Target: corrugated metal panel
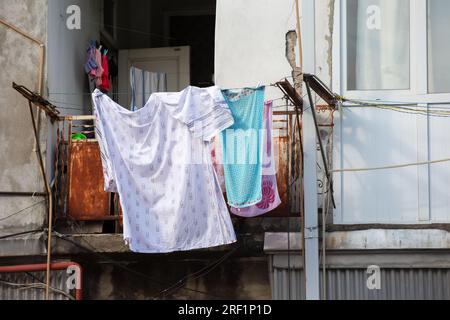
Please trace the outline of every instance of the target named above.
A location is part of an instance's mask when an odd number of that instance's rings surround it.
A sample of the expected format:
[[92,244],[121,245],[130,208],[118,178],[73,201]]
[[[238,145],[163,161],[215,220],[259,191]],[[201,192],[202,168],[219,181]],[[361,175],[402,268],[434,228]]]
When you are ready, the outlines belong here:
[[[381,269],[381,290],[369,290],[366,284],[368,276],[365,269],[350,269],[331,269],[327,270],[327,300],[450,300],[450,269]],[[302,286],[304,282],[303,273],[299,269],[291,270],[289,275],[288,269],[280,268],[273,268],[272,277],[272,297],[276,300],[288,300],[289,296],[293,300],[303,300],[305,297]]]
[[[13,286],[12,284],[30,285],[45,282],[46,272],[32,272],[30,273],[8,273],[0,274],[0,300],[45,300],[45,288],[34,288],[23,286]],[[51,278],[51,287],[64,292],[68,295],[73,296],[68,289],[66,284],[68,277],[66,271],[52,271]],[[51,290],[50,293],[50,300],[69,300],[69,297]],[[6,284],[7,282],[11,284]]]

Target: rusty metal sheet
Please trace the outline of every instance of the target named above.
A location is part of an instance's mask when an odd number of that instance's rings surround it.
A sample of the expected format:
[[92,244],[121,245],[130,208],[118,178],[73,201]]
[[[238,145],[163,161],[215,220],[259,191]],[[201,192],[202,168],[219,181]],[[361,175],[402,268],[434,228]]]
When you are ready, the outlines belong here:
[[[296,138],[293,130],[295,123],[293,115],[290,115],[288,119],[279,119],[275,122],[278,122],[277,127],[281,128],[276,136],[273,138],[275,151],[277,171],[277,184],[280,197],[282,204],[276,209],[268,214],[269,217],[298,217],[301,212],[301,205],[299,204],[300,192],[299,179],[298,183],[293,183],[294,179],[294,176],[301,176],[301,172],[293,172],[292,168],[300,168],[299,159],[298,157],[300,153],[300,142],[296,140],[295,144],[292,143],[292,139]],[[293,157],[293,144],[295,147],[295,157]],[[294,165],[293,161],[298,164]],[[292,183],[292,187],[288,185]]]
[[100,154],[99,146],[97,142],[91,142],[81,141],[79,142],[73,142],[70,147],[69,172],[69,186],[68,209],[68,215],[75,220],[90,221],[95,221],[110,219],[110,194],[104,191],[103,172]]

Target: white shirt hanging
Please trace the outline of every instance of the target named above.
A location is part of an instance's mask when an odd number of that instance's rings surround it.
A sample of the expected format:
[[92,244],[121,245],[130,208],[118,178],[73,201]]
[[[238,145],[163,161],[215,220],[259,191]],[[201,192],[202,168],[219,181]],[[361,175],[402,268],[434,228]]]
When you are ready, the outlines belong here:
[[233,117],[218,86],[205,89],[190,87],[179,93],[157,93],[152,95],[146,105],[140,110],[133,112],[122,107],[98,90],[92,94],[95,108],[97,136],[101,151],[106,191],[119,193],[124,217],[124,238],[133,252],[148,253],[163,253],[199,249],[230,244],[237,241],[228,211],[212,164],[210,152],[210,143],[213,137],[233,124]]

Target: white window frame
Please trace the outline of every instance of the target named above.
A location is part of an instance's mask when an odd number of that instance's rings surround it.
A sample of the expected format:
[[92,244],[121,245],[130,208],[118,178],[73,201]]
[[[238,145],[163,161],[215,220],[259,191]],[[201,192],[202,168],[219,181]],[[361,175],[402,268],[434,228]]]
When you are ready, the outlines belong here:
[[[427,17],[428,13],[427,0],[410,0],[410,34],[411,38],[410,45],[410,90],[384,90],[362,91],[351,91],[346,88],[347,84],[346,73],[347,68],[346,39],[346,10],[347,0],[336,0],[334,14],[333,43],[332,55],[333,59],[332,68],[332,87],[333,91],[349,99],[390,101],[404,103],[417,103],[431,109],[439,104],[450,104],[450,93],[428,93],[428,46]],[[436,221],[431,211],[430,166],[422,166],[417,168],[418,172],[418,215],[411,220],[399,222],[413,224],[449,223],[445,221]],[[435,160],[430,158],[430,119],[419,115],[416,117],[417,133],[417,162]],[[345,224],[342,204],[343,198],[342,181],[343,175],[338,173],[335,177],[335,188],[337,208],[334,212],[334,224]],[[336,122],[334,159],[337,167],[341,165],[342,150],[343,146],[342,136],[343,118],[339,117]]]
[[410,90],[357,90],[353,91],[347,89],[347,56],[346,47],[347,43],[346,34],[346,10],[347,0],[336,0],[333,35],[333,90],[346,98],[366,100],[376,100],[378,99],[397,102],[440,103],[450,102],[450,93],[428,93],[428,65],[427,8],[427,0],[410,0]]

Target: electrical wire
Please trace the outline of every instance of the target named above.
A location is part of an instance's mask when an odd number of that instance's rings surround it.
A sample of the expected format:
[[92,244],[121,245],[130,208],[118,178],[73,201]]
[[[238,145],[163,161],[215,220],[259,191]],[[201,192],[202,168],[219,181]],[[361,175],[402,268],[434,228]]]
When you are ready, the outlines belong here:
[[[28,284],[14,283],[8,281],[2,280],[0,280],[0,284],[6,285],[11,287],[16,290],[22,290],[35,289],[46,290],[46,284],[40,283],[32,283]],[[50,291],[60,294],[71,300],[75,300],[76,299],[66,292],[62,290],[51,287],[49,287]]]
[[[291,206],[290,208],[291,200],[291,183],[289,174],[289,170],[287,170],[286,175],[286,182],[288,187],[286,189],[288,201],[287,212],[288,210],[288,237],[287,241],[288,249],[288,301],[292,300],[292,287],[291,280],[292,274],[291,276],[292,271],[291,264],[291,243],[290,239],[291,231]],[[286,158],[290,167],[292,164],[292,160],[291,162],[289,148],[288,146],[286,149]],[[286,101],[286,112],[290,111],[289,110],[289,103],[287,98]],[[289,115],[286,115],[287,121],[289,124]],[[292,137],[293,141],[295,141],[295,137]],[[293,127],[296,128],[296,122]],[[289,133],[288,135],[288,141],[289,139]]]
[[338,97],[338,100],[343,103],[348,101],[352,105],[341,105],[345,108],[357,108],[368,107],[408,114],[428,116],[437,117],[450,117],[450,108],[431,108],[427,105],[423,103],[393,103],[370,102],[359,100],[349,99],[341,97]]
[[42,230],[34,230],[22,232],[8,235],[0,237],[0,240],[3,240],[20,236],[24,235],[37,233],[45,231],[41,229]]
[[24,212],[25,211],[30,209],[42,203],[48,201],[44,199],[44,200],[37,202],[30,206],[26,208],[20,210],[14,213],[8,215],[2,218],[0,218],[0,222],[6,221],[7,220]]
[[431,161],[426,161],[414,163],[395,165],[377,167],[365,168],[343,169],[338,169],[329,171],[332,173],[336,173],[355,172],[360,172],[377,171],[393,169],[398,169],[403,168],[420,166],[425,165],[436,164],[441,163],[450,162],[450,158],[446,158],[448,159],[435,160]]
[[[87,252],[97,256],[122,269],[135,275],[146,279],[159,285],[167,286],[168,284],[147,275],[138,271],[134,270],[111,258],[107,256],[95,251],[90,249],[60,233],[54,232],[55,235],[62,240],[68,242],[81,249]],[[224,298],[202,291],[185,287],[179,289],[183,290],[198,293],[212,298],[219,299],[224,299]]]
[[[237,251],[241,246],[238,246],[217,261],[213,262],[212,264],[205,267],[198,271],[184,277],[167,288],[163,290],[152,298],[153,300],[162,295],[168,295],[179,289],[184,285],[187,280],[194,280],[204,276],[208,274],[214,270],[218,266],[222,263]],[[98,249],[93,246],[93,245],[83,237],[81,238],[93,251],[98,252]],[[81,229],[79,226],[77,221],[73,220],[76,231],[81,234]],[[192,277],[196,277],[192,279]]]
[[351,99],[337,95],[335,95],[337,100],[340,102],[345,102],[347,101],[357,103],[373,104],[378,105],[376,104],[387,105],[407,106],[426,105],[450,105],[450,101],[448,102],[445,101],[441,102],[410,102],[392,101],[377,99],[378,100],[363,99],[365,100],[359,99]]
[[[167,295],[172,293],[176,290],[180,289],[188,279],[190,280],[195,280],[201,277],[205,276],[211,272],[222,263],[226,261],[230,257],[242,247],[242,245],[239,245],[217,261],[208,266],[205,267],[200,270],[185,277],[173,285],[162,291],[158,294],[153,297],[157,297],[164,294]],[[264,221],[268,218],[262,217],[258,228],[262,228]],[[195,277],[190,279],[190,277]],[[176,285],[179,284],[179,286]]]
[[184,277],[166,289],[162,290],[158,294],[154,296],[154,299],[162,295],[165,296],[171,294],[176,291],[182,288],[188,280],[195,280],[205,276],[211,272],[224,262],[236,252],[242,246],[238,246],[218,260],[194,273],[188,275]]

